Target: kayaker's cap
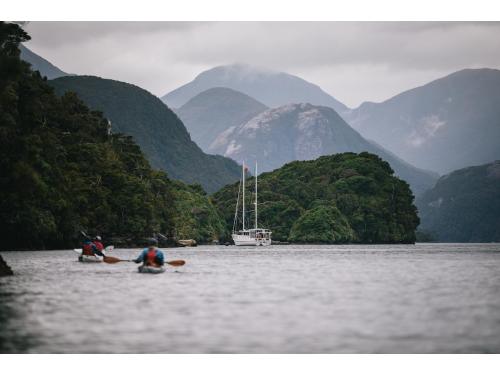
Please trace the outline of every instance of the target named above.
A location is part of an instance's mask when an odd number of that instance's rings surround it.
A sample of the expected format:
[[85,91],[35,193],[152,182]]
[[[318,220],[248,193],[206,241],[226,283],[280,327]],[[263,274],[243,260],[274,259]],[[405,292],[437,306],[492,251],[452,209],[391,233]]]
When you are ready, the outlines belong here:
[[97,236],[99,235],[95,236],[95,238],[94,239],[99,241],[103,240],[101,238],[101,236]]
[[150,238],[149,240],[148,238],[148,246],[157,246],[158,244],[158,240],[154,238]]

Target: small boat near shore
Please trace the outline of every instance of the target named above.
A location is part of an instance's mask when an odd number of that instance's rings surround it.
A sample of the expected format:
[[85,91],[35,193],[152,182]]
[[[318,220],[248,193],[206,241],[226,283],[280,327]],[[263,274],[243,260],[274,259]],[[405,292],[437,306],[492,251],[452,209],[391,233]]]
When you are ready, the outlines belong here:
[[138,272],[141,273],[150,273],[155,274],[164,273],[166,269],[165,268],[164,266],[158,266],[160,267],[154,266],[152,266],[142,265],[138,267]]

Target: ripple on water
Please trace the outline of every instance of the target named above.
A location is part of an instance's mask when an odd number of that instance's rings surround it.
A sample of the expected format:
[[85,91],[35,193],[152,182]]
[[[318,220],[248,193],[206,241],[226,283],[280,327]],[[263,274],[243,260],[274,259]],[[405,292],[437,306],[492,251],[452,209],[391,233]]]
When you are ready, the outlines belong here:
[[[183,353],[389,353],[500,352],[500,248],[498,244],[422,244],[418,245],[275,246],[264,249],[251,249],[209,246],[167,250],[168,259],[185,259],[188,265],[159,275],[138,274],[136,264],[81,264],[72,251],[3,252],[3,256],[16,273],[14,277],[0,279],[0,352],[69,353],[131,353],[154,352]],[[115,249],[112,255],[125,259],[133,258],[139,250]]]

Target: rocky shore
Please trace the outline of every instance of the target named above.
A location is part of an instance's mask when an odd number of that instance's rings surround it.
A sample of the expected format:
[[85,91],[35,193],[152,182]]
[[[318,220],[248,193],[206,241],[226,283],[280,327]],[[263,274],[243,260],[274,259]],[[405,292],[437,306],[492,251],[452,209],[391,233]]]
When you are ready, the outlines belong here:
[[11,269],[0,255],[0,277],[2,276],[6,276],[13,275],[13,273],[12,269]]

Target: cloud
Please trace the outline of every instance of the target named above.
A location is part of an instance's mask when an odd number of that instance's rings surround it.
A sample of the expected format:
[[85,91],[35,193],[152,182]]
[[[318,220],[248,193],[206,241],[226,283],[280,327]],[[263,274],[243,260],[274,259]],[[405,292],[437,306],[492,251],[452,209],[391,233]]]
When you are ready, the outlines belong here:
[[364,101],[381,101],[400,92],[463,68],[474,67],[500,68],[500,23],[496,22],[227,22],[31,22],[26,26],[33,39],[27,46],[64,70],[72,73],[97,75],[134,83],[160,96],[192,79],[203,70],[219,65],[240,62],[295,74],[315,83],[340,100],[353,107]]

